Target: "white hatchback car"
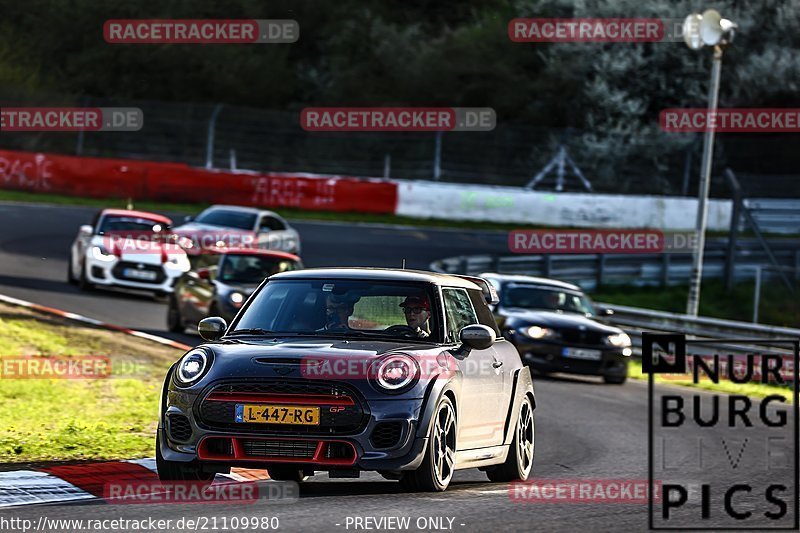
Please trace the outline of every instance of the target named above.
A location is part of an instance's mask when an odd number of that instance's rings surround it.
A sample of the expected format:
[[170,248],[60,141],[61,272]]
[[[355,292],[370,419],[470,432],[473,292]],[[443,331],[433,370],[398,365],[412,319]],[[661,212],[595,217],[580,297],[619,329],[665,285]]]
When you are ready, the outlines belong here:
[[197,217],[186,217],[185,223],[175,228],[174,232],[181,237],[178,242],[184,247],[189,255],[195,255],[203,252],[197,248],[203,249],[206,253],[213,247],[246,248],[250,247],[268,250],[285,252],[300,255],[301,246],[299,234],[286,220],[276,213],[256,208],[228,205],[214,205],[202,211]]
[[115,209],[104,209],[96,214],[91,224],[81,226],[71,247],[68,268],[68,280],[84,290],[97,286],[116,287],[153,291],[158,295],[170,293],[179,277],[190,269],[190,262],[186,252],[174,243],[174,237],[170,232],[172,221],[168,218],[151,212]]

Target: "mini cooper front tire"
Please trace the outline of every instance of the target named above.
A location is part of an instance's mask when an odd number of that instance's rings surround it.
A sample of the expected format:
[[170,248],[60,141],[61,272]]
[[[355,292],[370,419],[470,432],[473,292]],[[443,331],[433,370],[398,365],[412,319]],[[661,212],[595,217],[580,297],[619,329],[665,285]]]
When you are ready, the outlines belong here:
[[438,403],[432,423],[424,458],[421,464],[416,470],[404,472],[400,482],[404,489],[411,492],[441,492],[447,488],[454,472],[455,462],[457,425],[455,408],[449,397],[443,396]]
[[493,482],[507,482],[517,480],[527,480],[532,470],[534,454],[535,437],[533,411],[530,397],[526,395],[523,399],[514,432],[514,437],[505,462],[499,465],[491,467],[486,470],[487,477]]

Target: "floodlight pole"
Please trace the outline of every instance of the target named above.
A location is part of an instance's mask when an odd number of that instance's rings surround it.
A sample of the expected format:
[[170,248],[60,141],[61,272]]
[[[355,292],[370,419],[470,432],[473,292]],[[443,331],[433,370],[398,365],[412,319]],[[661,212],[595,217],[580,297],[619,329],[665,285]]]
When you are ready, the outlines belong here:
[[702,158],[698,205],[696,224],[696,247],[693,253],[693,260],[687,306],[687,315],[698,316],[698,311],[703,265],[703,255],[705,244],[705,236],[708,214],[708,200],[710,185],[715,133],[715,127],[708,127],[708,121],[715,121],[715,116],[717,111],[723,49],[719,44],[714,49],[710,86],[709,88],[707,121]]

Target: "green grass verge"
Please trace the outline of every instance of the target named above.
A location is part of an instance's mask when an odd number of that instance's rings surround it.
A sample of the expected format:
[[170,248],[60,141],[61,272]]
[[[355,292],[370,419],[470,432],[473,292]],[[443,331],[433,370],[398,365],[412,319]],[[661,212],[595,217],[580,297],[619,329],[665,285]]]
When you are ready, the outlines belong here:
[[[592,299],[606,303],[679,313],[685,313],[688,290],[687,286],[677,286],[665,288],[650,287],[606,286],[592,293]],[[748,322],[752,320],[754,282],[742,282],[735,285],[731,292],[727,292],[722,280],[705,280],[701,288],[701,297],[698,315]],[[790,327],[800,327],[800,299],[788,292],[785,286],[778,281],[762,284],[759,312],[759,323]],[[800,285],[797,285],[797,294],[800,294]]]
[[[169,365],[181,355],[181,351],[119,333],[78,326],[19,308],[0,306],[0,342],[4,347],[0,360],[22,356],[53,357],[78,357],[84,355],[105,355],[112,359],[112,375],[105,379],[39,379],[11,377],[7,371],[0,375],[0,462],[5,463],[71,460],[123,459],[152,456],[161,381]],[[117,375],[117,370],[125,368],[125,375]]]
[[[743,384],[737,384],[730,381],[721,379],[719,383],[702,380],[697,383],[693,383],[690,379],[682,380],[666,379],[658,374],[655,379],[655,383],[661,383],[725,393],[743,395],[754,398],[763,398],[770,395],[779,395],[786,399],[786,403],[793,403],[793,392],[791,388],[773,385],[749,383]],[[642,365],[640,360],[631,360],[629,363],[629,378],[645,380],[649,377],[642,372]]]

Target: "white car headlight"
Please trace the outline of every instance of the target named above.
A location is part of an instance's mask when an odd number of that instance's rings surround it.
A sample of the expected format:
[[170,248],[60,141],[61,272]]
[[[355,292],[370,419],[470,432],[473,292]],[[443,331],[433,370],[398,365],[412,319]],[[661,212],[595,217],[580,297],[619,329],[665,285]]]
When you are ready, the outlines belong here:
[[96,245],[92,247],[92,257],[96,260],[100,261],[107,262],[113,261],[116,257],[112,254],[102,245]]
[[607,336],[603,341],[607,344],[616,347],[631,347],[631,339],[626,333],[620,333]]
[[385,392],[396,393],[405,389],[419,378],[419,368],[416,362],[412,357],[401,354],[394,354],[386,357],[380,360],[374,368],[374,381],[380,389]]
[[179,362],[176,371],[175,376],[178,383],[184,385],[190,385],[200,379],[210,365],[206,352],[200,349],[194,349],[185,354]]
[[174,254],[169,256],[165,264],[167,267],[176,269],[184,272],[189,270],[191,266],[187,255],[182,254]]
[[555,338],[559,335],[555,330],[538,326],[533,326],[520,330],[525,335],[531,338],[539,340],[540,339],[546,339]]
[[242,293],[238,292],[232,292],[229,297],[234,306],[239,307],[241,306],[245,299],[244,295]]

